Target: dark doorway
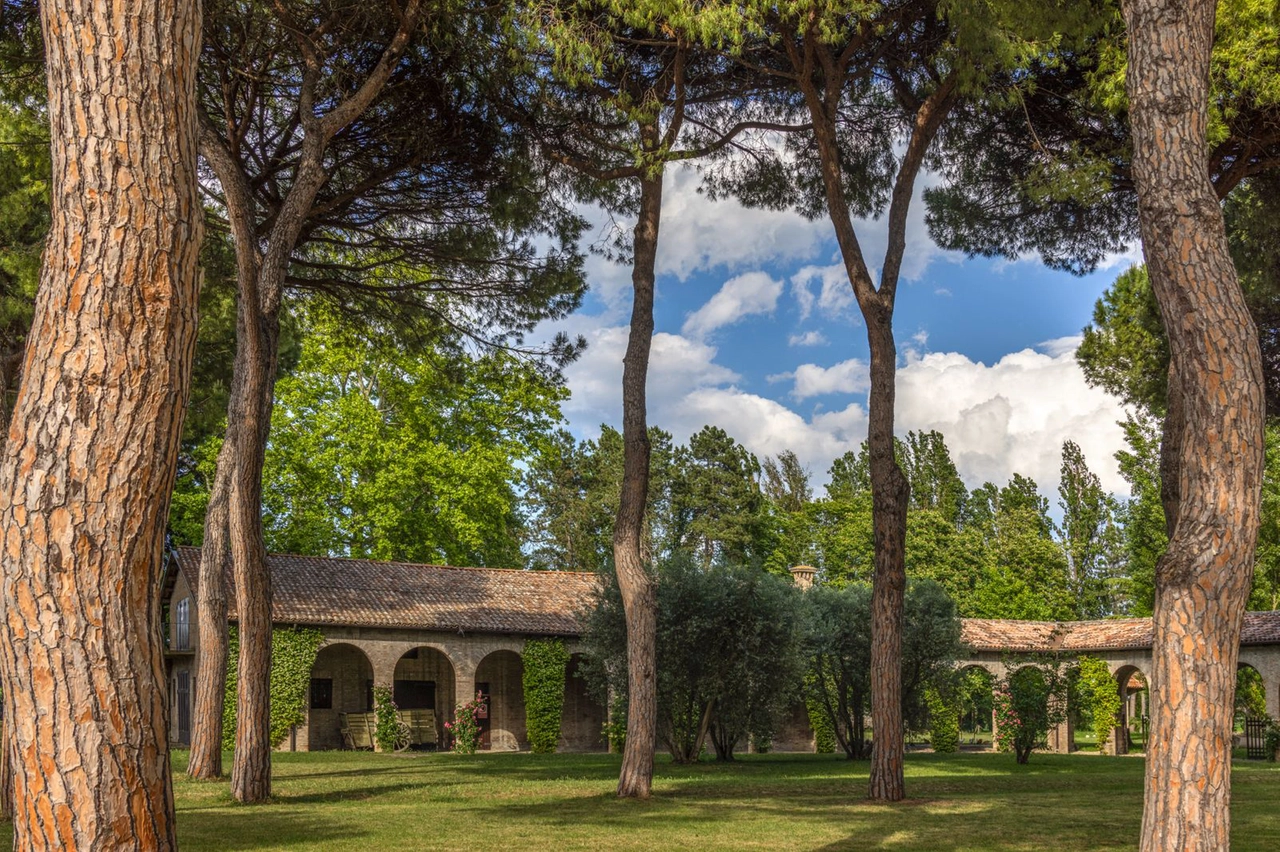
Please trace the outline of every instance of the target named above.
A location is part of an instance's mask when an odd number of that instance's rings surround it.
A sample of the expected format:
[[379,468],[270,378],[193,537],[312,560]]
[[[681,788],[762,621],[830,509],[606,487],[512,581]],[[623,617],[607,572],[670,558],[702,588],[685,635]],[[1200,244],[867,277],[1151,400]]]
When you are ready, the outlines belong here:
[[175,700],[177,715],[177,737],[179,742],[190,743],[191,714],[190,695],[190,672],[186,670],[180,670],[176,673]]
[[435,709],[436,681],[394,680],[393,698],[398,708],[403,710],[414,709]]

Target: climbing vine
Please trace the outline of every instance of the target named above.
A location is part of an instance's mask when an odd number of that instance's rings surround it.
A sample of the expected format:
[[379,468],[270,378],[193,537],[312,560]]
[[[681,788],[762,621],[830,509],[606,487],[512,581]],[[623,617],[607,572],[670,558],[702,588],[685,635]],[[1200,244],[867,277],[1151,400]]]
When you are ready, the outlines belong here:
[[554,753],[560,737],[567,667],[569,654],[560,639],[527,640],[522,653],[523,671],[523,686],[525,702],[527,734],[531,750],[535,753]]
[[1077,682],[1077,691],[1082,709],[1086,709],[1092,714],[1092,723],[1099,751],[1103,750],[1110,739],[1119,720],[1121,703],[1118,687],[1106,663],[1100,659],[1086,656],[1079,659],[1079,674]]
[[375,741],[380,749],[385,752],[396,751],[400,730],[398,714],[398,708],[393,699],[392,689],[384,686],[374,686],[373,691],[376,725],[374,735]]
[[615,693],[612,698],[608,715],[602,729],[602,734],[606,740],[611,753],[621,754],[625,749],[627,722],[627,696],[622,693]]
[[[311,673],[324,636],[320,631],[309,628],[278,628],[272,631],[272,663],[270,677],[270,735],[273,748],[283,742],[292,727],[302,724],[305,720]],[[222,741],[224,749],[232,750],[235,743],[239,645],[237,628],[232,626],[229,633],[227,677],[224,698]]]
[[809,721],[815,740],[815,752],[821,754],[835,754],[837,743],[833,725],[830,717],[816,699],[809,697],[806,701],[806,708]]

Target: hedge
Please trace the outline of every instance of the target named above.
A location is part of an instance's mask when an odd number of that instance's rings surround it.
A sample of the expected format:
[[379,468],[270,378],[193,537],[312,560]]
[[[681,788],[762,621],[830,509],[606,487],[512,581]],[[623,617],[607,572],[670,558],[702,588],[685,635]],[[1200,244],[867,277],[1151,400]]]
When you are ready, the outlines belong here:
[[565,687],[569,654],[560,639],[527,640],[522,653],[526,725],[531,751],[535,753],[553,753],[560,739]]

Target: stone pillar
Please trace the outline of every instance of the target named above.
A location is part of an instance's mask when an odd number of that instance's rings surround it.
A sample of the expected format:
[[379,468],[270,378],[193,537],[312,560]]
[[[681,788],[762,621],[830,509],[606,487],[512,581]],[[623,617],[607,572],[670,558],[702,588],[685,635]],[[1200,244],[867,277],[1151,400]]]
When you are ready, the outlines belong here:
[[1280,664],[1265,670],[1259,669],[1264,690],[1267,715],[1274,720],[1280,720]]
[[1074,726],[1070,716],[1048,732],[1048,744],[1050,752],[1065,754],[1075,751]]
[[448,716],[450,720],[454,717],[456,706],[466,703],[475,698],[476,688],[476,677],[479,661],[473,659],[469,656],[460,656],[454,660],[455,672],[455,707],[448,708]]

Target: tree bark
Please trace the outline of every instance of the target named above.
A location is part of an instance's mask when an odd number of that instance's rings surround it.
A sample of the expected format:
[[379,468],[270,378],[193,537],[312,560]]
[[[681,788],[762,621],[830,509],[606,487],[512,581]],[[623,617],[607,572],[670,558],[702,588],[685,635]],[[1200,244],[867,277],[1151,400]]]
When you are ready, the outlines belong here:
[[896,361],[896,349],[892,329],[892,309],[867,313],[864,309],[871,354],[868,408],[868,447],[872,489],[873,534],[875,547],[872,604],[870,677],[872,740],[869,798],[879,801],[899,801],[905,797],[904,760],[905,733],[902,711],[902,632],[904,619],[906,518],[910,487],[895,458],[893,433]]
[[1156,569],[1151,712],[1141,843],[1143,852],[1228,849],[1230,841],[1230,778],[1233,705],[1240,632],[1250,584],[1259,523],[1264,440],[1264,404],[1261,359],[1257,337],[1229,254],[1221,210],[1208,174],[1206,136],[1209,65],[1216,5],[1210,0],[1124,0],[1122,7],[1130,38],[1127,76],[1140,230],[1150,277],[1171,346],[1170,411],[1162,454],[1170,542]]
[[171,849],[175,846],[159,595],[167,501],[173,483],[195,341],[202,211],[196,184],[195,77],[200,38],[200,3],[136,0],[105,4],[80,0],[50,0],[41,4],[47,64],[53,164],[52,219],[23,376],[0,469],[0,547],[6,555],[0,664],[14,773],[15,849]]
[[870,388],[868,398],[868,444],[875,551],[872,610],[871,693],[873,744],[868,797],[879,802],[905,799],[901,656],[905,577],[905,538],[909,483],[895,459],[893,433],[896,384],[896,351],[892,323],[898,281],[904,252],[907,215],[916,179],[928,149],[954,103],[955,77],[946,77],[928,97],[915,106],[911,132],[895,178],[888,214],[888,240],[878,288],[873,282],[861,249],[846,198],[836,119],[844,81],[825,80],[822,86],[809,75],[816,64],[830,72],[836,65],[815,31],[804,34],[803,57],[793,47],[792,62],[808,71],[798,81],[812,120],[825,198],[850,284],[866,325],[870,355]]
[[627,627],[628,693],[627,735],[617,791],[619,797],[649,798],[651,790],[656,740],[656,585],[641,548],[649,481],[650,447],[647,431],[646,398],[647,371],[654,326],[653,312],[656,256],[661,212],[662,172],[640,177],[640,212],[634,235],[633,280],[634,300],[623,373],[623,479],[613,538],[613,550]]
[[[221,183],[236,252],[238,289],[237,338],[226,452],[219,455],[219,473],[227,462],[227,532],[235,587],[239,638],[236,746],[231,777],[232,797],[246,804],[270,797],[271,746],[270,735],[271,591],[261,519],[261,485],[278,362],[279,316],[288,268],[318,194],[330,177],[324,165],[329,142],[368,108],[386,85],[418,26],[423,12],[423,0],[410,0],[398,11],[399,25],[376,64],[350,95],[336,100],[327,112],[317,113],[318,89],[325,58],[317,52],[317,43],[291,19],[280,22],[296,37],[305,70],[300,81],[298,113],[302,136],[301,151],[292,186],[271,212],[271,225],[259,233],[260,218],[246,166],[213,125],[203,126],[199,149]],[[235,104],[224,105],[233,113]]]
[[[192,779],[213,780],[222,776],[222,734],[228,654],[228,629],[225,578],[229,561],[228,541],[229,457],[234,442],[224,437],[206,516],[198,578],[197,633],[198,639],[196,677],[191,746],[187,774]],[[228,433],[233,428],[229,418]]]
[[265,801],[271,792],[270,683],[272,643],[271,584],[266,565],[266,550],[261,518],[261,486],[274,392],[279,336],[278,312],[258,312],[256,299],[242,311],[237,333],[248,345],[237,344],[246,355],[242,418],[235,432],[238,439],[230,479],[228,526],[236,594],[239,637],[236,737],[231,780],[232,797],[243,803]]

